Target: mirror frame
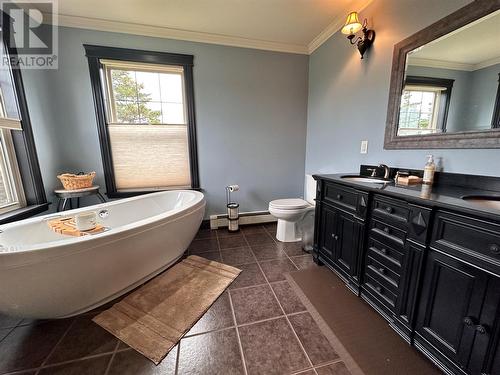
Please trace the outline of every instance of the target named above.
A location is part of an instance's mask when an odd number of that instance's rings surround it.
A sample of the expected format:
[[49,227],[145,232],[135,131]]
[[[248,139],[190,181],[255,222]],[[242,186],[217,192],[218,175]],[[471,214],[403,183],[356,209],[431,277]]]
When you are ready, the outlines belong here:
[[[487,149],[500,148],[500,129],[422,135],[414,136],[397,136],[399,120],[399,111],[406,66],[406,57],[409,52],[462,27],[500,9],[500,0],[477,0],[416,33],[398,43],[394,46],[386,126],[384,144],[384,149],[444,149],[467,148],[482,148]],[[498,97],[500,93],[496,93],[498,103]]]

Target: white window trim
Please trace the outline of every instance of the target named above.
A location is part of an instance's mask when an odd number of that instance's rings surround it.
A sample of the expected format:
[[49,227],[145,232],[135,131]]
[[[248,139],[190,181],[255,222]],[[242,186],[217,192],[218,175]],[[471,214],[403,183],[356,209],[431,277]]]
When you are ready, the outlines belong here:
[[[103,71],[104,73],[104,86],[106,89],[106,109],[109,116],[109,125],[122,125],[126,123],[118,123],[116,120],[116,110],[114,92],[112,86],[111,70],[117,70],[160,73],[177,74],[181,77],[182,92],[184,116],[185,121],[181,124],[173,123],[164,123],[162,122],[156,125],[183,125],[187,126],[186,89],[185,91],[184,68],[179,66],[139,63],[110,60],[101,59],[100,62],[104,67]],[[134,125],[151,125],[147,123],[134,123]]]
[[12,139],[11,130],[7,129],[0,129],[2,141],[0,143],[0,153],[2,153],[2,164],[0,170],[4,183],[6,184],[5,189],[8,197],[11,202],[0,207],[0,214],[15,210],[26,206],[26,200],[22,183],[19,169]]
[[431,126],[425,129],[421,128],[412,128],[408,127],[400,128],[406,131],[422,131],[430,133],[435,133],[438,131],[437,124],[439,115],[440,101],[440,95],[437,95],[448,89],[446,87],[410,85],[406,85],[403,90],[403,92],[430,92],[435,94],[435,97],[433,105],[431,122],[430,123]]

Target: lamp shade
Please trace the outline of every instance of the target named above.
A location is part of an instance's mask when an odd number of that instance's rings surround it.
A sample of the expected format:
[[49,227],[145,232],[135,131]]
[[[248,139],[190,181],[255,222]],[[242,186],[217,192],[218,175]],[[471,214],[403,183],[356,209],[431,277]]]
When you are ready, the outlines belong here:
[[357,12],[350,12],[347,17],[346,22],[344,26],[341,31],[344,34],[348,35],[357,33],[358,31],[362,29],[362,25],[359,20]]

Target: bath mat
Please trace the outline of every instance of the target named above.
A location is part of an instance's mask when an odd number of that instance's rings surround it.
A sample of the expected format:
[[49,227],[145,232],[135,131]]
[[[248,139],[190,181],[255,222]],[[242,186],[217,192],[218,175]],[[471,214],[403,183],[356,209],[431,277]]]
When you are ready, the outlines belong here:
[[239,274],[242,270],[217,262],[208,260],[204,258],[192,255],[172,267],[117,303],[111,308],[94,317],[93,321],[158,365],[168,353],[202,316]]

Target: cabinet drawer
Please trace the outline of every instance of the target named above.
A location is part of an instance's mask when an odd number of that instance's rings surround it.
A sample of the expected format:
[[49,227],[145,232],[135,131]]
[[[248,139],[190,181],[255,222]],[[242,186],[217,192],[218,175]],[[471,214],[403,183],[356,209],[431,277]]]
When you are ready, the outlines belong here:
[[374,274],[368,270],[365,276],[365,281],[364,285],[367,290],[378,299],[384,303],[384,304],[392,309],[394,309],[397,297],[396,294],[391,291],[386,287],[380,283],[380,282]]
[[446,212],[439,212],[436,217],[436,223],[432,237],[431,246],[451,253],[465,260],[480,264],[481,266],[498,271],[498,266],[500,266],[500,225],[486,221]]
[[386,221],[392,224],[406,229],[408,224],[410,210],[408,205],[406,202],[382,197],[375,195],[372,206],[372,212],[374,216],[379,218],[383,221]]
[[370,237],[368,245],[368,255],[373,257],[386,266],[396,271],[400,270],[403,260],[403,253]]
[[406,231],[402,230],[391,225],[387,224],[373,218],[371,226],[371,233],[376,236],[379,241],[386,244],[396,246],[403,247],[406,239]]
[[370,269],[371,272],[376,274],[383,279],[396,290],[398,289],[400,280],[400,275],[372,257],[368,256],[367,261],[366,267]]
[[336,206],[348,212],[355,214],[363,220],[366,216],[368,198],[367,194],[353,189],[336,184],[326,183],[324,185],[322,200]]

